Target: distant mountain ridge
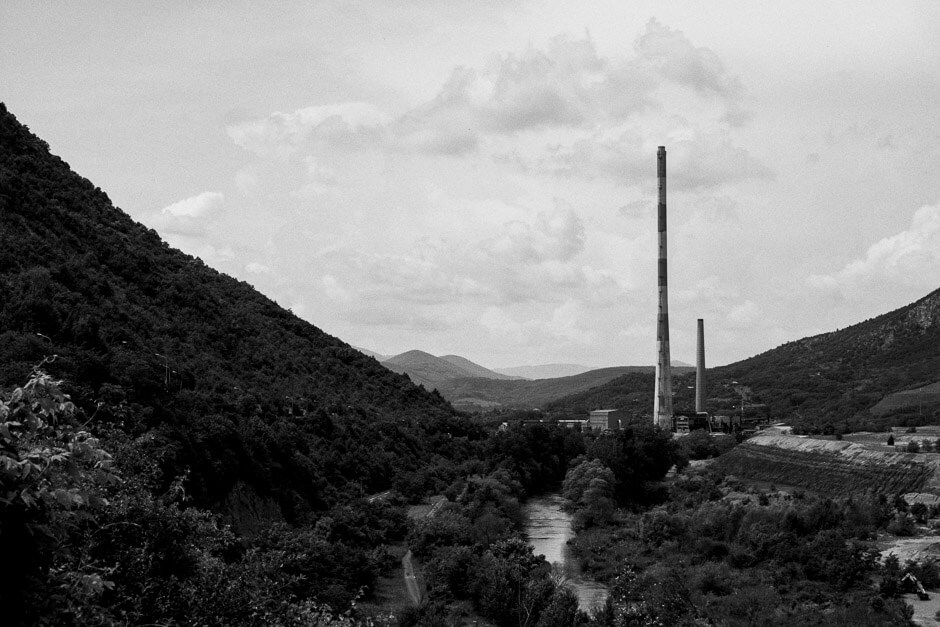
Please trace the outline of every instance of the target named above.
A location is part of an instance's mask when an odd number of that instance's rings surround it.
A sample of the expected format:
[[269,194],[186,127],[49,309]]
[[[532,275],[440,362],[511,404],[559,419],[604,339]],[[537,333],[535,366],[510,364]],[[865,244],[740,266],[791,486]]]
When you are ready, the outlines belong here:
[[512,376],[516,376],[528,379],[541,379],[554,378],[578,375],[597,368],[578,364],[555,363],[549,364],[519,366],[493,369],[497,372]]
[[[412,350],[380,361],[382,365],[394,372],[405,374],[414,382],[430,390],[436,390],[456,408],[467,411],[478,411],[499,408],[541,408],[558,399],[573,394],[583,394],[595,386],[601,386],[614,379],[630,373],[646,373],[651,377],[655,370],[654,366],[627,366],[603,368],[590,368],[574,364],[550,364],[542,366],[520,367],[510,371],[519,372],[525,371],[531,374],[555,373],[555,376],[545,376],[531,379],[489,369],[458,355],[435,356],[420,350]],[[693,368],[675,359],[672,363],[675,374],[688,373]],[[557,374],[567,371],[576,373],[569,375]]]
[[439,388],[442,383],[453,379],[479,377],[489,379],[511,379],[512,377],[492,371],[465,358],[454,355],[438,357],[419,350],[412,350],[386,359],[381,362],[388,369],[398,373],[405,374],[415,383],[423,386],[429,390]]
[[[645,375],[652,381],[655,368],[651,366],[624,366],[596,369],[573,376],[533,380],[497,380],[478,378],[453,379],[441,382],[436,389],[457,408],[463,410],[475,411],[495,408],[542,409],[557,399],[589,390],[623,376],[632,374]],[[676,368],[677,374],[692,370]]]

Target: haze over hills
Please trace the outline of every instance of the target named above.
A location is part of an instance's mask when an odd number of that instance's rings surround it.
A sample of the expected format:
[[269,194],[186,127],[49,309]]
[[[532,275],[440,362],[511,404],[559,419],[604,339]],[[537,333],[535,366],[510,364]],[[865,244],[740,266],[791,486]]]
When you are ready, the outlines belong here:
[[520,377],[528,379],[539,379],[563,377],[578,375],[596,368],[577,364],[563,364],[550,364],[519,366],[493,369],[497,372],[508,375]]
[[488,369],[473,362],[465,358],[455,355],[445,355],[440,358],[462,368],[474,377],[478,377],[494,379],[514,379],[519,378]]
[[358,351],[381,362],[391,357],[391,355],[386,355],[382,354],[357,346],[352,346]]

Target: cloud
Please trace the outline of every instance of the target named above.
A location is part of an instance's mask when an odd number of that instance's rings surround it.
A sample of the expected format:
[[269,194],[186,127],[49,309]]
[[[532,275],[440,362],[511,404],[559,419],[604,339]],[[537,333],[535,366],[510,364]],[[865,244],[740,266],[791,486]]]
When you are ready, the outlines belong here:
[[227,127],[226,132],[236,145],[259,156],[285,158],[296,152],[308,141],[319,140],[324,142],[354,144],[358,136],[368,136],[384,129],[390,122],[389,116],[372,104],[363,102],[347,102],[302,108],[290,113],[275,112],[265,118],[238,123]]
[[[720,133],[708,133],[691,127],[688,131],[689,139],[669,142],[667,146],[669,189],[685,191],[715,187],[744,180],[773,178],[773,172],[744,149],[733,145],[728,137]],[[578,140],[568,148],[559,147],[553,154],[547,154],[537,166],[540,171],[556,175],[578,176],[590,178],[602,177],[639,184],[644,180],[648,186],[656,175],[650,159],[656,147],[636,130],[629,130],[615,137],[594,137]]]
[[461,154],[478,149],[484,137],[512,135],[528,131],[540,131],[556,128],[591,128],[603,118],[620,118],[652,106],[649,96],[656,83],[646,72],[626,63],[616,64],[599,56],[591,39],[574,40],[566,36],[552,38],[545,51],[531,47],[519,54],[507,54],[497,58],[480,71],[457,67],[435,98],[409,112],[396,123],[395,135],[400,146],[436,153]]
[[[489,309],[552,303],[557,307],[577,294],[578,301],[590,301],[596,291],[617,291],[610,276],[584,265],[577,258],[584,248],[584,224],[574,211],[559,202],[553,210],[534,213],[529,219],[508,221],[499,227],[500,235],[466,240],[459,236],[419,240],[407,250],[398,253],[357,250],[349,247],[334,250],[320,258],[316,265],[324,272],[323,289],[328,298],[346,303],[354,321],[379,320],[383,310],[410,309],[414,320],[422,323],[442,306],[456,306],[464,316],[475,308]],[[582,337],[567,314],[574,305],[553,314],[555,328],[568,328],[569,337]]]
[[193,218],[200,218],[205,216],[221,205],[224,200],[224,195],[220,192],[207,191],[195,196],[181,200],[162,209],[161,213],[180,218],[184,217]]
[[551,213],[539,212],[533,222],[514,221],[506,224],[504,234],[483,244],[483,247],[506,264],[536,264],[548,261],[567,261],[584,248],[584,225],[578,216],[568,207],[558,206]]
[[223,205],[225,198],[221,192],[207,191],[176,202],[161,209],[159,213],[152,217],[150,221],[155,229],[162,233],[186,236],[198,236],[205,233],[206,224],[214,218]]
[[700,93],[708,95],[712,94],[728,97],[737,97],[742,89],[738,79],[729,75],[719,57],[708,48],[694,46],[681,31],[669,29],[653,18],[647,24],[646,32],[637,39],[635,47],[639,60],[652,66],[662,75],[681,85],[689,86]]
[[728,73],[715,53],[706,48],[693,46],[681,31],[672,30],[652,19],[635,44],[636,58],[618,62],[600,56],[591,38],[576,39],[563,35],[552,38],[544,50],[530,47],[521,53],[501,55],[479,71],[463,67],[456,68],[435,98],[409,112],[396,122],[395,135],[401,146],[437,153],[462,154],[477,150],[485,136],[501,136],[551,129],[594,129],[599,126],[614,126],[639,113],[660,107],[654,92],[665,83],[686,87],[707,99],[718,99],[727,103],[721,115],[724,122],[738,127],[747,121],[749,114],[734,102],[740,94],[740,82]]
[[883,238],[869,247],[864,257],[852,261],[834,274],[813,274],[807,278],[807,284],[814,289],[848,298],[858,298],[864,295],[902,287],[924,289],[936,289],[936,277],[940,275],[940,203],[932,206],[923,206],[915,212],[909,228],[889,237]]

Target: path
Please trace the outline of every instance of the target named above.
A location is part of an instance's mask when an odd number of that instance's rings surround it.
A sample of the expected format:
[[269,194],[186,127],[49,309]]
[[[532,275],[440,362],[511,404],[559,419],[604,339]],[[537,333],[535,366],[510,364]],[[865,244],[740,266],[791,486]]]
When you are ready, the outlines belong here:
[[409,549],[402,559],[402,564],[404,576],[405,584],[412,601],[415,606],[419,606],[423,600],[421,590],[416,577],[412,560],[412,551]]

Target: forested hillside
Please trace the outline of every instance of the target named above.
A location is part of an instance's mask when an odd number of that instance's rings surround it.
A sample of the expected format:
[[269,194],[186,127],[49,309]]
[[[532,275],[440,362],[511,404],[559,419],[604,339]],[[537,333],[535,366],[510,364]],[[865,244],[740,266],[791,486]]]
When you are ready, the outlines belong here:
[[[799,429],[812,433],[858,430],[882,430],[889,425],[927,424],[940,418],[940,398],[929,385],[940,380],[940,294],[938,290],[910,305],[848,328],[791,342],[740,362],[707,370],[707,409],[713,413],[739,412],[743,400],[746,413],[790,422]],[[619,408],[634,413],[651,412],[653,382],[651,374],[634,373],[615,378],[595,387],[552,400],[542,408],[553,414],[573,415],[599,408]],[[692,408],[695,379],[690,370],[673,368],[676,409]],[[892,396],[885,402],[879,402],[887,396],[903,390],[913,390],[907,394]]]
[[940,378],[940,289],[909,305],[844,329],[794,341],[740,362],[708,371],[710,396],[721,396],[723,386],[733,379],[748,386],[753,394],[752,401],[766,403],[772,416],[791,421],[810,430],[828,427],[837,430],[872,429],[907,421],[930,422],[940,416],[940,407],[929,403],[921,407],[915,398],[905,417],[903,408],[896,408],[877,417],[868,413],[885,395],[934,383]]
[[[644,373],[652,380],[653,367],[632,366],[595,369],[578,375],[536,380],[499,380],[480,378],[459,378],[440,382],[437,386],[438,391],[460,409],[473,409],[499,407],[513,409],[543,409],[556,400],[573,394],[577,394],[605,384],[624,375]],[[675,368],[674,372],[688,372],[688,368]]]
[[246,516],[249,510],[293,519],[336,502],[341,496],[389,489],[397,479],[451,452],[458,438],[477,438],[479,433],[459,419],[441,397],[420,388],[270,301],[246,284],[206,267],[202,262],[167,246],[157,235],[113,206],[105,193],[74,172],[0,104],[0,387],[21,384],[40,361],[54,377],[61,378],[76,404],[101,423],[120,423],[133,434],[148,434],[151,448],[158,449],[166,481],[189,469],[188,490],[198,503]]

